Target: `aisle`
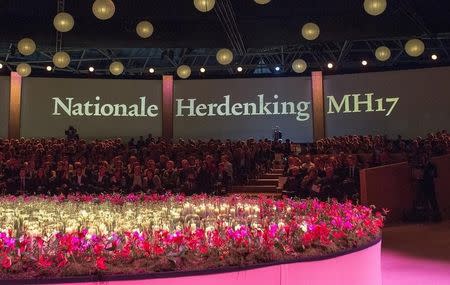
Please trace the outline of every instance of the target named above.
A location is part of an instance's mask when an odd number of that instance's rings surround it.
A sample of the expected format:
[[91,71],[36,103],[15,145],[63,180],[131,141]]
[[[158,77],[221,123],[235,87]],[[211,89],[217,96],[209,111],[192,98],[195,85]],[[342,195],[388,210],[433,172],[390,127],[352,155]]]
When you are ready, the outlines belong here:
[[382,267],[382,273],[383,285],[446,285],[450,284],[450,221],[446,221],[438,224],[428,224],[406,225],[385,228],[383,232]]

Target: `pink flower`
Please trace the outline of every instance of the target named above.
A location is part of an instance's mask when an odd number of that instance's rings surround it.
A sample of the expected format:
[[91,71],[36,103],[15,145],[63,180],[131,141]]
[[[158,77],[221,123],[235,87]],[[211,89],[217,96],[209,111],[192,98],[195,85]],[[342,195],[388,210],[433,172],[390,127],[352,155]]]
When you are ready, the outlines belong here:
[[2,266],[3,268],[8,269],[12,266],[12,261],[10,257],[6,256],[5,256],[2,261]]
[[52,266],[52,264],[51,260],[46,258],[42,255],[39,257],[38,264],[39,266],[43,268],[48,268]]
[[103,271],[108,269],[106,265],[105,264],[105,258],[101,257],[98,257],[96,260],[96,266],[99,270],[103,270]]

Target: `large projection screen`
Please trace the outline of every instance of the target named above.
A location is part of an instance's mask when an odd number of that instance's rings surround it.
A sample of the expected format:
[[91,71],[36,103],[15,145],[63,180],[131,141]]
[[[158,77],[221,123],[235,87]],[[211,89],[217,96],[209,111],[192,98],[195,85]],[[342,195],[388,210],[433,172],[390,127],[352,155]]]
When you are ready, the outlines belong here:
[[[356,134],[362,135],[373,134],[385,134],[392,138],[398,135],[411,138],[444,129],[449,129],[450,125],[450,68],[433,68],[414,70],[326,76],[324,80],[326,124],[326,136],[336,136]],[[355,106],[355,98],[355,94],[359,102],[359,106]],[[364,103],[370,98],[371,107]],[[340,112],[336,112],[338,108]]]
[[[161,136],[162,124],[161,102],[162,100],[161,81],[141,80],[84,79],[27,78],[23,80],[22,94],[21,123],[21,137],[63,137],[66,129],[71,125],[78,129],[81,138],[114,138],[118,137],[126,139],[133,137],[152,135]],[[151,113],[146,113],[149,107]],[[96,103],[99,107],[96,111]]]
[[296,142],[312,142],[311,87],[310,78],[300,77],[291,78],[222,79],[175,81],[174,90],[174,138],[185,138],[208,139],[213,138],[228,139],[245,139],[252,138],[257,139],[272,138],[273,129],[278,126],[283,135],[283,139],[290,139]]
[[9,108],[10,82],[10,78],[5,76],[1,76],[0,79],[0,138],[4,138],[8,137],[8,132],[9,112]]

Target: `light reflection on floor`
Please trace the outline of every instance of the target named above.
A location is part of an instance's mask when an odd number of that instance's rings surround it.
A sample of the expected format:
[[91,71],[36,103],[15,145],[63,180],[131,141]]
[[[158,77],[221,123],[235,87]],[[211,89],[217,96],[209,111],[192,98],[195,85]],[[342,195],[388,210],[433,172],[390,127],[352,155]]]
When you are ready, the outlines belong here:
[[398,226],[385,228],[383,236],[383,244],[381,264],[382,264],[382,273],[383,285],[446,285],[450,284],[450,221],[446,221],[438,224],[423,224]]

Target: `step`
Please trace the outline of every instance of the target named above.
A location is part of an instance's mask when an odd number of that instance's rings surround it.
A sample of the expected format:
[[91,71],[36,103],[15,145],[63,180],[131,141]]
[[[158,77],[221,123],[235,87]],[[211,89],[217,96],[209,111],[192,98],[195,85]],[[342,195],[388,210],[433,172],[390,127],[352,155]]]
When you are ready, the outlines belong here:
[[270,173],[279,174],[283,174],[283,170],[285,169],[280,168],[276,168],[271,170],[273,171]]
[[248,185],[272,185],[277,186],[278,184],[278,178],[274,178],[276,179],[255,179],[249,180]]
[[246,185],[244,186],[233,186],[231,192],[234,193],[279,193],[281,194],[280,190],[278,190],[276,185]]
[[260,177],[263,179],[277,179],[282,176],[282,174],[274,173],[267,173],[263,175]]

